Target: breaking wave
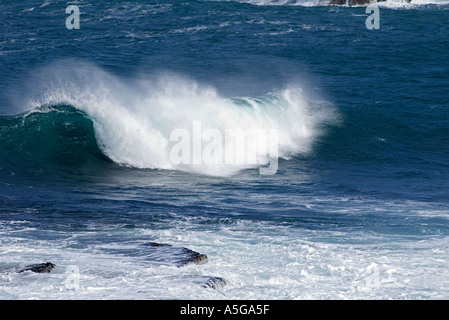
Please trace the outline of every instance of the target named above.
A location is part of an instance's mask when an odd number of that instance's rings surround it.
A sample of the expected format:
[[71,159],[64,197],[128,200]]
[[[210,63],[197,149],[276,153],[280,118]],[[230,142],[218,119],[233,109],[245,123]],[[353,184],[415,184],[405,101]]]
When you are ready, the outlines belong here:
[[[40,159],[65,163],[78,163],[90,157],[108,159],[120,165],[135,168],[182,170],[215,175],[229,175],[249,167],[261,167],[268,164],[273,157],[285,158],[310,152],[315,139],[322,134],[322,126],[337,119],[336,111],[330,103],[309,101],[300,87],[294,86],[260,97],[246,97],[224,98],[213,88],[176,74],[164,74],[128,79],[118,77],[88,63],[82,62],[64,61],[47,67],[33,77],[27,90],[26,98],[22,103],[27,110],[18,115],[0,118],[3,123],[0,142],[4,149],[27,156],[34,155],[33,160]],[[244,148],[238,148],[226,138],[229,131],[244,133]]]

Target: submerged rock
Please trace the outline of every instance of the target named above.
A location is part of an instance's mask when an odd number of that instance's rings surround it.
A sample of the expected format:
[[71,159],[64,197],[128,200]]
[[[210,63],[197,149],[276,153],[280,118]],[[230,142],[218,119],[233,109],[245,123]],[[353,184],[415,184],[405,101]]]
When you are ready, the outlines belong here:
[[[345,5],[352,6],[359,5],[363,5],[380,2],[384,2],[387,0],[331,0],[330,3],[332,5]],[[403,0],[407,3],[409,3],[412,1],[410,0]]]
[[184,275],[182,276],[170,276],[166,277],[162,280],[164,284],[168,287],[179,287],[183,286],[184,287],[188,286],[201,287],[206,289],[210,289],[219,290],[227,285],[227,281],[221,277],[211,276],[189,275]]
[[227,283],[223,278],[219,277],[206,277],[205,281],[200,285],[205,288],[220,289],[224,287]]
[[185,265],[192,264],[200,265],[208,262],[208,257],[205,255],[184,247],[176,247],[168,244],[160,243],[151,242],[143,244],[151,249],[146,253],[147,259],[152,261],[171,264],[175,264],[180,267]]
[[372,0],[331,0],[330,4],[337,5],[349,5],[347,6],[361,5],[373,3],[379,2],[375,0],[374,1]]
[[37,273],[50,273],[51,271],[55,266],[56,265],[50,262],[46,262],[48,263],[36,264],[34,264],[26,266],[23,268],[17,271],[19,273],[26,271],[31,271]]
[[155,264],[174,265],[179,267],[191,264],[201,265],[208,262],[208,257],[205,255],[184,247],[179,247],[164,243],[148,242],[143,243],[125,244],[117,243],[117,246],[113,245],[102,248],[103,251],[109,254],[124,256],[132,258],[137,258],[144,261]]

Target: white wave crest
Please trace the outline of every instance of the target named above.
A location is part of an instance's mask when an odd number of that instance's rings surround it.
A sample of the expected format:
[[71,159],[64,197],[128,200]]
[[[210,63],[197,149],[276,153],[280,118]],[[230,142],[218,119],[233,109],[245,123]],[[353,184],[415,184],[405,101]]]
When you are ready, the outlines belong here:
[[[97,139],[104,153],[115,162],[129,167],[184,170],[216,175],[227,175],[235,173],[244,168],[265,166],[273,155],[268,153],[268,148],[257,148],[261,145],[267,146],[271,144],[270,136],[260,136],[260,129],[266,133],[276,130],[277,156],[281,158],[287,158],[293,155],[309,152],[315,139],[321,134],[320,125],[336,119],[336,112],[330,103],[312,103],[306,99],[301,88],[293,86],[282,91],[257,98],[248,97],[222,98],[214,88],[179,75],[169,74],[128,79],[118,77],[90,64],[82,62],[64,61],[47,67],[34,79],[27,104],[30,108],[67,103],[87,113],[93,121]],[[213,140],[204,140],[204,130],[214,130],[225,137],[226,130],[237,130],[258,129],[257,133],[249,131],[247,149],[233,149],[224,144],[221,150],[225,159],[233,152],[245,152],[245,156],[259,161],[231,163],[180,162],[173,161],[173,148],[176,143],[171,137],[175,129],[194,134],[194,126],[199,123],[201,127],[203,148]],[[243,157],[242,153],[230,156]],[[188,146],[195,146],[193,140]]]

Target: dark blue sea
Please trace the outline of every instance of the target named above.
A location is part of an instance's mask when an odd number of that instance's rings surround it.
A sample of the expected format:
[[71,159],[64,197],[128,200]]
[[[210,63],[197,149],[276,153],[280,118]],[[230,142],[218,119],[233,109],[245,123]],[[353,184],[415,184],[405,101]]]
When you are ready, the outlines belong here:
[[[108,1],[4,0],[0,2],[0,299],[439,299],[449,299],[449,51],[449,2],[441,0],[386,1],[374,6],[331,5],[327,0],[186,0]],[[28,265],[53,262],[51,273],[19,272]],[[178,263],[192,252],[207,256],[207,263]]]

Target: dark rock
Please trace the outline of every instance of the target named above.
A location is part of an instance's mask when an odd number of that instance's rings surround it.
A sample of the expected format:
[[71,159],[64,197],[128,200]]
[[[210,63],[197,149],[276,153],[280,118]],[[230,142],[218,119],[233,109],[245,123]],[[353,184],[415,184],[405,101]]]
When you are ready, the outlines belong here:
[[[380,2],[384,2],[387,0],[331,0],[330,3],[332,5],[345,5],[352,6],[359,5],[363,5]],[[410,0],[405,0],[405,2],[409,3],[412,1]]]
[[119,242],[116,247],[109,246],[106,248],[101,248],[104,252],[115,255],[126,256],[132,258],[136,258],[154,264],[171,265],[175,265],[179,267],[191,264],[196,264],[198,265],[208,263],[208,257],[205,255],[184,247],[177,247],[169,244],[152,242],[148,242],[146,243],[137,243],[124,246]]
[[195,264],[199,265],[207,263],[209,258],[205,255],[184,247],[177,247],[167,244],[151,242],[143,244],[150,249],[145,254],[148,260],[158,262],[171,264],[175,264],[180,267],[186,265],[191,264]]
[[219,277],[207,277],[201,286],[205,288],[220,289],[224,287],[227,283],[223,278]]
[[[198,265],[205,264],[208,262],[208,258],[206,255],[193,251],[190,250],[190,251],[188,254],[188,258],[184,261],[183,265],[188,264],[194,264]],[[188,250],[190,249],[186,249]]]
[[185,286],[189,286],[202,287],[202,288],[218,290],[222,288],[227,285],[227,281],[221,277],[209,276],[187,275],[182,276],[174,276],[168,277],[164,279],[165,283],[168,287],[172,286],[172,287],[176,286],[179,287],[180,285]]
[[50,262],[46,262],[48,263],[36,264],[34,264],[26,266],[23,268],[17,271],[19,273],[26,271],[31,271],[37,273],[50,273],[51,271],[55,266],[56,265]]
[[331,0],[330,4],[335,5],[346,5],[350,6],[359,5],[369,4],[373,2],[373,3],[378,1],[368,0]]
[[346,0],[331,0],[330,3],[330,4],[335,5],[344,5],[346,4]]

